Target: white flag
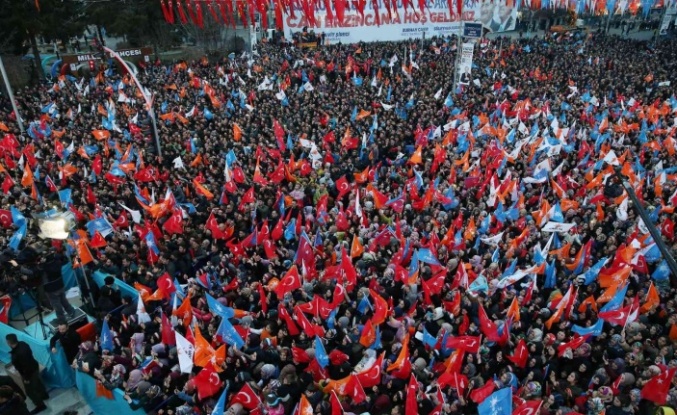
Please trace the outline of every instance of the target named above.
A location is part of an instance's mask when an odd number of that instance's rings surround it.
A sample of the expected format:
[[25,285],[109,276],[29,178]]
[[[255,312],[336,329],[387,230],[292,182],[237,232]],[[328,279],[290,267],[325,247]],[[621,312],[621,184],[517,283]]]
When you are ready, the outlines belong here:
[[191,373],[193,366],[194,347],[187,339],[177,332],[175,333],[177,352],[179,363],[181,373]]
[[172,161],[172,162],[175,169],[184,169],[185,171],[185,167],[182,160],[181,156],[179,156]]
[[441,98],[442,92],[443,89],[441,87],[436,93],[434,96],[435,101],[436,100],[439,100]]
[[356,187],[356,201],[355,212],[358,217],[362,218],[362,209],[360,203],[360,192],[359,188]]
[[136,313],[138,320],[139,324],[143,324],[147,323],[151,321],[151,319],[148,313],[146,312],[144,304],[142,299],[140,295],[137,299],[137,309]]
[[119,202],[118,203],[118,204],[131,214],[132,218],[135,223],[140,223],[141,221],[141,215],[139,211],[130,209],[123,204]]

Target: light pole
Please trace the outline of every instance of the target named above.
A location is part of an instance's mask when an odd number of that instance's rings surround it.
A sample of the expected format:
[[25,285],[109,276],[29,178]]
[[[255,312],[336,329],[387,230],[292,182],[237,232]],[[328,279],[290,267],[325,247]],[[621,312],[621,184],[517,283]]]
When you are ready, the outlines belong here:
[[677,263],[672,256],[661,235],[657,228],[655,227],[632,187],[625,179],[622,174],[620,167],[616,166],[615,169],[615,175],[628,194],[633,203],[633,207],[640,216],[661,253],[663,258],[666,262],[671,271],[670,275],[670,279],[672,287],[677,287]]
[[7,75],[3,61],[0,55],[0,71],[2,75],[5,86],[8,93],[13,110],[20,130],[22,134],[25,132],[22,119],[19,113],[18,108],[16,104],[15,98]]

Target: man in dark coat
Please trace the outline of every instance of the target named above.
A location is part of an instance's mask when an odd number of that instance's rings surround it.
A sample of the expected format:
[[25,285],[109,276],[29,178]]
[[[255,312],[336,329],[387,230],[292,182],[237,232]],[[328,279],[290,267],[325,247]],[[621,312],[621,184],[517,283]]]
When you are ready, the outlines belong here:
[[67,360],[69,363],[73,361],[78,352],[79,346],[82,340],[76,330],[70,327],[65,320],[59,320],[57,331],[50,340],[50,346],[52,353],[57,353],[56,343],[59,342],[65,353]]
[[11,350],[11,362],[22,377],[25,387],[27,396],[32,400],[35,405],[35,409],[30,413],[35,414],[47,409],[44,400],[50,398],[40,378],[39,363],[34,359],[32,351],[27,343],[18,340],[16,334],[11,333],[6,336],[6,341]]

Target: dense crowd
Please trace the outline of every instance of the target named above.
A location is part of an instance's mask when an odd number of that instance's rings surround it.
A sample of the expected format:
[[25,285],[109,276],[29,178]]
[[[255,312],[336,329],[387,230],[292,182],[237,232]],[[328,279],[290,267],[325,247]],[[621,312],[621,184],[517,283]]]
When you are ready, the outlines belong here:
[[[482,414],[505,413],[563,415],[673,414],[677,403],[677,325],[674,278],[620,181],[633,188],[670,249],[674,251],[675,161],[677,45],[673,41],[647,42],[581,33],[516,40],[482,40],[475,45],[472,82],[458,90],[451,87],[456,40],[435,38],[408,42],[331,45],[309,52],[263,44],[256,53],[210,61],[160,63],[146,68],[137,76],[153,99],[163,153],[159,158],[142,94],[127,75],[107,70],[89,80],[62,75],[53,85],[16,91],[19,108],[30,133],[21,135],[7,101],[2,107],[2,209],[13,207],[27,217],[55,206],[74,212],[80,232],[57,248],[110,276],[95,295],[102,335],[67,351],[76,369],[92,375],[108,390],[123,389],[131,407],[159,414],[209,414],[216,406],[235,414],[258,413]],[[138,288],[142,301],[119,294],[114,278]],[[15,225],[7,223],[0,244],[19,248]],[[511,402],[498,399],[509,391]]]

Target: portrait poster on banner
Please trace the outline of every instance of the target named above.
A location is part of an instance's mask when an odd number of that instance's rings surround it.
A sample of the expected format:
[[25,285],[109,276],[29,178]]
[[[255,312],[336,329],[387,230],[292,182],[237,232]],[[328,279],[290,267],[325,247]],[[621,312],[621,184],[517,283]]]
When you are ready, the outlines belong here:
[[474,43],[463,43],[461,51],[461,58],[459,64],[459,83],[462,85],[468,85],[472,80],[472,65],[473,59]]
[[[390,17],[382,0],[377,0],[378,5],[379,25],[377,23],[372,1],[364,7],[364,17],[353,7],[352,2],[347,2],[344,19],[341,26],[332,12],[333,19],[328,19],[323,2],[317,2],[315,12],[316,27],[312,27],[303,16],[303,13],[295,13],[295,17],[284,15],[284,36],[291,39],[292,33],[301,32],[305,28],[324,34],[328,44],[383,41],[398,41],[410,39],[430,38],[435,36],[448,38],[458,33],[461,22],[460,16],[450,13],[447,1],[427,1],[424,14],[417,9],[409,8],[405,11],[401,2],[397,2],[398,7],[393,9]],[[517,9],[512,6],[507,6],[505,2],[485,2],[464,0],[462,21],[481,23],[483,27],[493,32],[514,30],[517,17]]]

